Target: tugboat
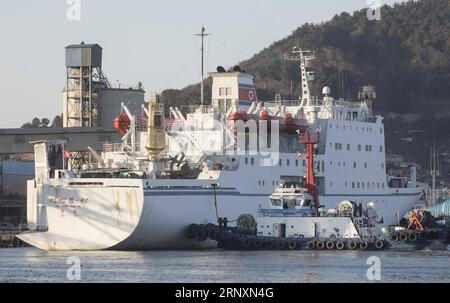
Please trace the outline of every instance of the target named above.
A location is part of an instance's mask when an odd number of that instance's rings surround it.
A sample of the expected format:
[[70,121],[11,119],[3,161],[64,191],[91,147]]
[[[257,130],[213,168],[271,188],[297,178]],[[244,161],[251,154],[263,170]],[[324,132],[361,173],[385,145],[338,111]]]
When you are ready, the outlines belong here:
[[243,214],[238,218],[236,227],[227,227],[228,218],[219,218],[219,226],[190,224],[187,228],[187,237],[202,241],[209,238],[218,242],[218,246],[224,249],[292,249],[342,250],[346,249],[355,250],[384,249],[390,246],[382,230],[383,218],[376,212],[374,202],[368,202],[365,209],[359,204],[346,200],[340,202],[337,208],[327,209],[319,203],[317,192],[317,183],[314,176],[314,156],[317,152],[320,132],[313,133],[309,130],[300,135],[300,142],[306,146],[306,187],[302,187],[301,184],[289,183],[281,184],[269,198],[270,208],[258,208],[258,220],[248,214]]

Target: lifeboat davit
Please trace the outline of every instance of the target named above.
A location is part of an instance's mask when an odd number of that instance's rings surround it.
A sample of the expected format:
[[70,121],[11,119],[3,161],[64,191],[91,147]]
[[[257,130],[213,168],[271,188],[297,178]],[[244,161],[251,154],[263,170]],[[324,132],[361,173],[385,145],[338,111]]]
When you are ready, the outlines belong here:
[[307,121],[304,119],[294,118],[292,114],[293,113],[288,112],[286,113],[285,113],[281,121],[280,122],[280,131],[290,134],[294,134],[298,132],[297,131],[301,132],[305,131],[308,125],[307,126]]
[[125,134],[129,128],[130,126],[130,120],[128,116],[124,113],[122,113],[114,119],[114,127],[118,133],[123,134]]

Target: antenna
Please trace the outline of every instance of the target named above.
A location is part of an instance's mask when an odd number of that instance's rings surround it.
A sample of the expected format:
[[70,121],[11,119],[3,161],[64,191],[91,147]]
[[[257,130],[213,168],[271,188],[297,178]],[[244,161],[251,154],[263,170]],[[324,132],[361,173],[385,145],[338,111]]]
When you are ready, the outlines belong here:
[[204,38],[205,36],[209,36],[212,34],[205,33],[205,27],[202,27],[201,33],[199,34],[195,34],[196,36],[200,36],[201,38],[201,105],[205,104],[204,103],[204,86],[203,82],[204,78]]
[[437,154],[436,153],[436,141],[434,141],[430,153],[430,170],[429,172],[432,178],[431,200],[430,202],[433,206],[436,202],[436,193],[435,195],[436,187],[436,177],[440,176],[440,171],[439,158]]

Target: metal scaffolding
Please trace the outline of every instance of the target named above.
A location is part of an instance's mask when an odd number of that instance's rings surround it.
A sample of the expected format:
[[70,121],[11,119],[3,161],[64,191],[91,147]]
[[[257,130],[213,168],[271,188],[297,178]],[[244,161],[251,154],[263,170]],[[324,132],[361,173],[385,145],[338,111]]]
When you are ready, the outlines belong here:
[[99,119],[98,94],[100,90],[111,86],[102,72],[101,65],[101,56],[102,50],[100,46],[96,44],[86,44],[82,43],[78,45],[69,45],[66,49],[66,99],[65,114],[67,118],[65,127],[96,127],[100,123]]

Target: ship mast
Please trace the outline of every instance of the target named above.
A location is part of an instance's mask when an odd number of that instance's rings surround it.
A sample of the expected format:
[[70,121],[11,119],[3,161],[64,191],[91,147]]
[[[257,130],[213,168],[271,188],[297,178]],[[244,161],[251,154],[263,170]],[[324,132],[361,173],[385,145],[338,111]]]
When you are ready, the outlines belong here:
[[314,72],[310,70],[307,70],[308,61],[315,59],[314,54],[310,55],[311,51],[307,50],[301,50],[298,46],[294,46],[291,53],[295,56],[289,56],[285,55],[285,60],[292,61],[300,61],[300,67],[301,91],[302,95],[300,105],[303,106],[309,106],[310,104],[311,95],[308,81],[312,81],[314,78]]
[[320,203],[318,198],[317,185],[314,172],[314,158],[315,150],[314,152],[315,145],[319,142],[320,138],[320,132],[316,130],[316,133],[312,133],[309,128],[305,133],[301,133],[299,136],[299,140],[302,144],[306,145],[306,184],[307,192],[313,197],[314,207],[316,212],[316,216],[320,215],[319,214]]
[[194,35],[202,37],[201,38],[201,105],[204,105],[204,82],[203,84],[204,78],[204,37],[206,36],[210,36],[211,34],[204,33],[206,32],[205,27],[202,27],[201,33]]
[[429,174],[431,175],[432,179],[431,199],[430,204],[434,205],[436,202],[436,176],[437,178],[440,174],[439,165],[439,160],[436,154],[436,143],[434,140],[433,146],[430,152],[430,169]]

